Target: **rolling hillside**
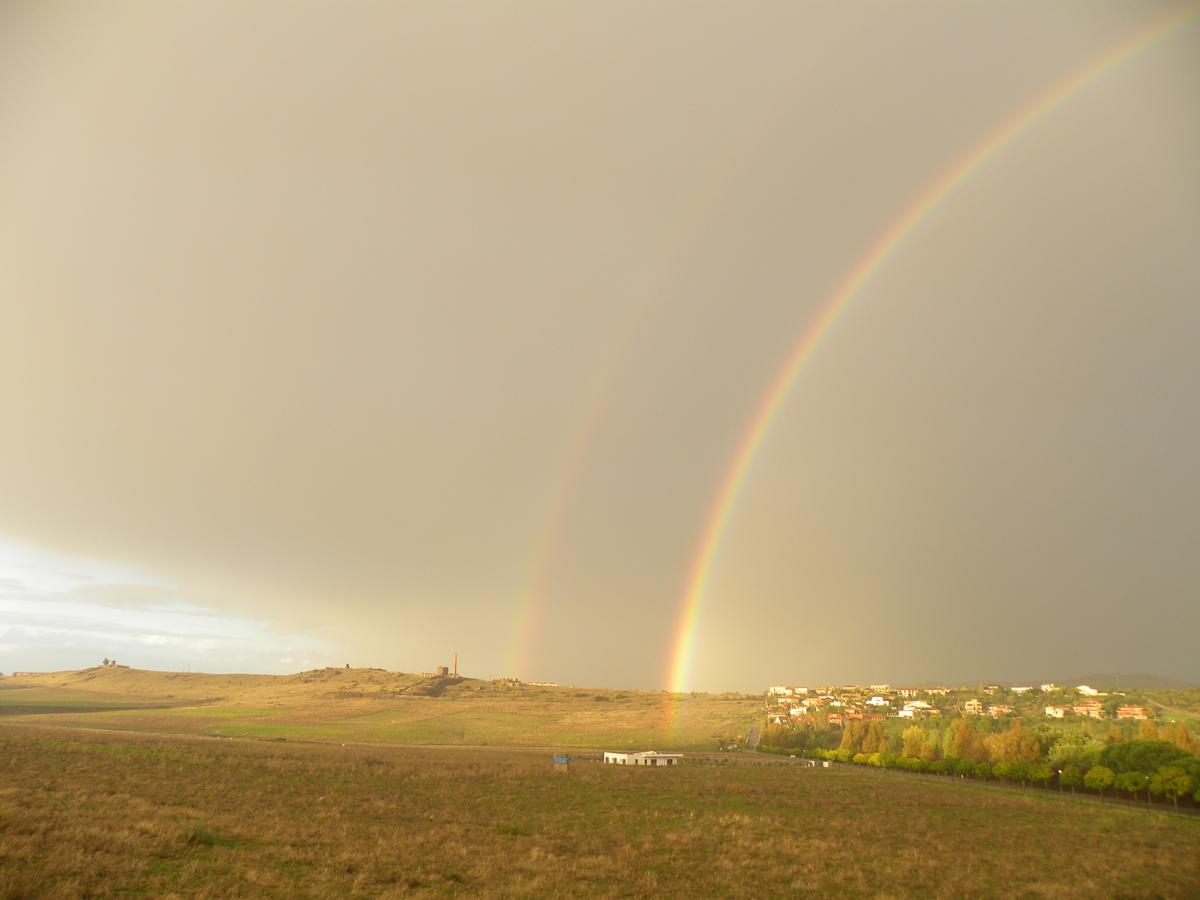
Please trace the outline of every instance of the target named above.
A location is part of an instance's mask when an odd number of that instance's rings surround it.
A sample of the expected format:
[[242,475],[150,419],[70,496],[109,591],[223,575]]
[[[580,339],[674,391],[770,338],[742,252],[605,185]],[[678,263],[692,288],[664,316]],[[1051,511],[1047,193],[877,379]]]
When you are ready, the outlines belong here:
[[0,680],[0,715],[4,722],[98,728],[127,731],[253,737],[268,739],[436,745],[595,748],[714,749],[719,741],[744,736],[760,715],[760,700],[739,695],[670,695],[659,692],[531,686],[469,679],[435,678],[375,669],[323,669],[283,676],[159,672],[99,666],[85,670],[17,676]]

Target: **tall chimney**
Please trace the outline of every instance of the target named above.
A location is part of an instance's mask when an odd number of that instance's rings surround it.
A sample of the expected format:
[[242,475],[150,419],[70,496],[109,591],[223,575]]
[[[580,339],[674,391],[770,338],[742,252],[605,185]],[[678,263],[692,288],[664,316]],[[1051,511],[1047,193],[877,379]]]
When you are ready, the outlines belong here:
[[453,656],[453,675],[457,677],[457,652],[455,652]]

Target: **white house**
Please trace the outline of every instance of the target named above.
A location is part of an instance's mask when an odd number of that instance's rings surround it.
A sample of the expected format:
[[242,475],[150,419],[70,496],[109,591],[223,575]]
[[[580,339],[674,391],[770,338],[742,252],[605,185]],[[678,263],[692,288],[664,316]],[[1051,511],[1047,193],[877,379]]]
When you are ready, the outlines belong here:
[[768,688],[768,694],[774,696],[792,696],[793,692],[792,688],[785,686],[779,685],[777,686],[772,686]]
[[643,766],[673,766],[682,763],[683,754],[679,753],[664,753],[652,750],[636,752],[604,752],[604,764]]
[[882,697],[880,696],[873,696],[865,702],[868,705],[879,707],[880,706],[890,706],[890,702]]
[[1050,692],[1060,689],[1055,683],[1044,683],[1040,685],[1040,690],[1043,692]]
[[921,700],[906,702],[903,708],[897,712],[897,716],[905,718],[912,718],[920,716],[937,714],[937,712],[928,702]]
[[1044,712],[1046,716],[1060,719],[1064,718],[1066,712],[1066,708],[1062,706],[1046,706]]
[[1011,692],[1019,695],[1032,690],[1032,686],[1012,686],[1010,689]]
[[1098,696],[1100,692],[1096,689],[1088,685],[1084,684],[1076,687],[1077,692],[1085,696]]

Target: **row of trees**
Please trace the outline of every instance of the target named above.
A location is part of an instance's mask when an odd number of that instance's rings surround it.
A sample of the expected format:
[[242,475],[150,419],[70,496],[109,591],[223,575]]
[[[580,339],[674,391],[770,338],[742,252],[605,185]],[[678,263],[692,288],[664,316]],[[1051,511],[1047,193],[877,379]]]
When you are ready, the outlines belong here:
[[842,730],[839,749],[870,753],[881,750],[889,750],[898,755],[933,760],[945,758],[969,759],[978,762],[1035,762],[1043,759],[1059,763],[1091,746],[1098,752],[1102,747],[1134,741],[1165,741],[1187,754],[1200,755],[1200,741],[1181,722],[1159,726],[1147,719],[1139,723],[1136,732],[1130,733],[1114,723],[1103,735],[1097,735],[1090,722],[1077,729],[1060,728],[1041,723],[1028,731],[1022,719],[1013,719],[998,729],[992,719],[949,719],[944,726],[931,722],[925,726],[914,723],[890,738],[882,720],[852,721]]
[[1117,771],[1107,766],[1097,764],[1084,769],[1072,764],[1059,771],[1044,763],[974,762],[968,759],[947,758],[935,760],[906,756],[896,756],[886,752],[854,753],[841,748],[829,750],[818,749],[806,751],[805,755],[818,759],[935,774],[1006,781],[1026,786],[1052,787],[1056,784],[1062,789],[1076,790],[1080,788],[1107,795],[1110,788],[1135,800],[1144,795],[1148,802],[1152,796],[1169,800],[1177,807],[1181,798],[1200,804],[1200,760],[1192,756],[1192,761],[1178,760],[1173,765],[1158,765],[1150,774],[1140,770]]
[[1200,741],[1181,723],[1158,725],[1151,721],[1107,725],[1089,720],[1070,727],[1041,722],[1029,727],[1019,718],[1006,721],[957,718],[945,720],[932,719],[898,728],[900,722],[881,720],[854,720],[840,730],[803,726],[771,726],[765,732],[760,750],[803,754],[817,758],[914,771],[1003,780],[1019,783],[1137,797],[1200,801]]
[[1158,724],[1151,720],[1104,723],[1090,720],[1065,725],[1043,721],[1027,727],[1021,719],[961,718],[939,718],[924,720],[924,724],[912,723],[901,731],[896,720],[854,720],[841,727],[830,726],[819,717],[804,724],[790,725],[767,725],[762,736],[761,749],[791,752],[810,749],[849,749],[852,753],[886,751],[894,754],[934,760],[950,757],[971,759],[975,761],[1033,761],[1042,757],[1057,765],[1086,747],[1098,749],[1104,746],[1134,740],[1150,741],[1163,740],[1193,755],[1200,755],[1200,738],[1180,722]]

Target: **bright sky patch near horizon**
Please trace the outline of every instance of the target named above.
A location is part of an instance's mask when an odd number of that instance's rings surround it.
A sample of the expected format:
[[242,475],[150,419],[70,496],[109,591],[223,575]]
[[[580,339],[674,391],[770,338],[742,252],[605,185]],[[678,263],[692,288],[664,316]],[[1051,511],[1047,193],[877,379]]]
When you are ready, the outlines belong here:
[[[6,4],[0,20],[0,602],[0,670],[80,667],[108,656],[146,667],[277,672],[345,662],[419,672],[460,654],[465,672],[613,686],[662,687],[689,565],[716,490],[761,395],[829,293],[921,191],[1009,115],[1176,4],[846,4],[830,10],[784,3],[528,4],[506,6],[261,4]],[[755,690],[775,681],[1020,679],[1096,671],[1151,672],[1200,682],[1192,637],[1200,626],[1200,420],[1193,411],[1200,378],[1200,26],[1189,24],[1104,75],[985,164],[907,240],[843,316],[789,397],[733,511],[698,626],[694,688]]]

